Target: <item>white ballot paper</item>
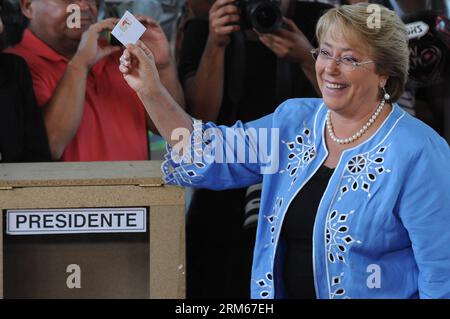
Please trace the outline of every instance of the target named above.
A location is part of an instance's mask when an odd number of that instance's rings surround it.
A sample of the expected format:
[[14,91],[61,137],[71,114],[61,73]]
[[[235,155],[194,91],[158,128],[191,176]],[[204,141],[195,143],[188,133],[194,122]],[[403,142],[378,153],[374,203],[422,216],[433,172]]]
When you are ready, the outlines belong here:
[[137,42],[146,30],[143,24],[138,21],[135,16],[128,11],[126,11],[124,15],[114,29],[113,29],[112,33],[125,47],[129,44],[136,44]]

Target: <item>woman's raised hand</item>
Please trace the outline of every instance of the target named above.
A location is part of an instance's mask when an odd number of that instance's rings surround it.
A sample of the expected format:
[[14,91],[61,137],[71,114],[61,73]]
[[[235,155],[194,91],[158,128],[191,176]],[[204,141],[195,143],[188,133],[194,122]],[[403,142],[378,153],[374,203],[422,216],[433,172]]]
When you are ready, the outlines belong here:
[[140,95],[147,95],[158,94],[163,89],[155,62],[154,56],[151,50],[142,42],[138,41],[137,45],[129,44],[120,59],[120,64],[119,69],[122,73],[128,85]]

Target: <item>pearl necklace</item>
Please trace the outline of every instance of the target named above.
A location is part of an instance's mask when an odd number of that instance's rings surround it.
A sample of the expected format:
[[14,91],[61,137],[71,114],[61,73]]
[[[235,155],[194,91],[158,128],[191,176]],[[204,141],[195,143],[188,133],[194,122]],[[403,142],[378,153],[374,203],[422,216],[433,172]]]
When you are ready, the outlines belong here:
[[339,144],[348,144],[353,142],[360,138],[369,128],[375,121],[381,112],[385,104],[385,99],[383,98],[380,102],[379,106],[377,108],[373,114],[364,126],[356,133],[350,137],[348,138],[343,139],[337,138],[335,134],[334,135],[333,127],[331,121],[330,109],[329,111],[328,109],[326,120],[327,129],[331,139],[335,142]]

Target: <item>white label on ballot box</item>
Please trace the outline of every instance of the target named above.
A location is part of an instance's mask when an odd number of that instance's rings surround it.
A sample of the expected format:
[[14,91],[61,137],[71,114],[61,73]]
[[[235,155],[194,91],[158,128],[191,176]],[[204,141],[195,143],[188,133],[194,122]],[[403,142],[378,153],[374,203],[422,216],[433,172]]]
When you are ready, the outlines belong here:
[[59,209],[37,210],[8,210],[6,215],[7,219],[7,234],[12,235],[28,235],[51,234],[90,233],[127,233],[146,232],[146,208],[102,208],[100,209]]

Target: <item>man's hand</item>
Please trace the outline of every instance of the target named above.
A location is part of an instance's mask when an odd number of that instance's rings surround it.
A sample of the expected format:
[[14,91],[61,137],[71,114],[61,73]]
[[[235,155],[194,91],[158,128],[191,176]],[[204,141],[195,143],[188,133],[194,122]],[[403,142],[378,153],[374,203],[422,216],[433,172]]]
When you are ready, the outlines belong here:
[[290,61],[298,63],[301,65],[314,62],[310,53],[310,51],[313,47],[300,29],[296,25],[293,21],[285,17],[284,16],[283,20],[289,29],[285,29],[281,28],[272,34],[264,34],[258,33],[260,41],[275,53],[279,58],[286,59]]
[[233,4],[235,0],[217,0],[210,9],[209,14],[209,29],[208,44],[219,47],[225,47],[229,44],[230,40],[230,34],[239,30],[240,28],[238,23],[240,20],[240,11],[238,7]]
[[122,49],[121,48],[108,45],[104,46],[99,45],[98,41],[100,33],[104,30],[112,30],[115,26],[119,20],[115,18],[109,18],[95,24],[91,25],[87,31],[83,33],[78,49],[75,55],[72,60],[80,63],[82,67],[89,69],[93,67],[98,61],[107,56]]
[[[183,91],[178,79],[176,64],[171,52],[169,43],[161,26],[156,22],[150,18],[145,16],[135,16],[147,29],[141,38],[137,47],[147,54],[157,70],[156,74],[160,76],[158,79],[177,103],[183,107],[185,103]],[[153,71],[147,64],[145,72],[142,68],[134,69],[139,70],[140,76],[146,72],[153,73]],[[127,81],[132,86],[133,78],[130,74]],[[138,53],[128,50],[124,57],[127,58],[127,54],[132,53]],[[135,83],[138,77],[134,77]],[[151,129],[154,125],[150,123]],[[135,48],[135,50],[140,51]]]
[[170,46],[168,41],[165,35],[163,30],[159,24],[150,18],[145,16],[135,16],[147,29],[143,35],[140,39],[147,48],[152,52],[157,69],[160,71],[168,67],[173,61],[171,55]]

